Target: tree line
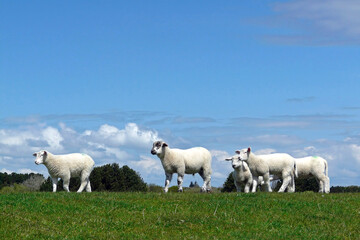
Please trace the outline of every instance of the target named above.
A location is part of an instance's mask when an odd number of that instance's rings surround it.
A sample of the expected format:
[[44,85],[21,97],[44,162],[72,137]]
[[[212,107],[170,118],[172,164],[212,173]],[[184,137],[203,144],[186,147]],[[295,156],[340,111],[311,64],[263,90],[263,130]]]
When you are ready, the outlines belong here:
[[[116,163],[108,164],[94,168],[90,176],[92,191],[126,192],[142,192],[151,191],[158,192],[162,191],[162,187],[152,184],[146,184],[138,173],[126,165],[121,167]],[[52,181],[49,176],[46,180],[43,175],[34,173],[24,174],[13,173],[9,174],[0,172],[0,192],[29,191],[52,191]],[[307,179],[297,179],[295,183],[297,192],[311,191],[318,192],[318,185],[314,177]],[[341,186],[333,186],[329,191],[333,193],[356,192],[360,192],[360,186],[349,186],[345,187]],[[236,189],[231,172],[223,185],[220,192],[235,192]],[[77,191],[80,185],[80,178],[71,178],[70,183],[70,191]],[[274,191],[277,191],[281,185],[281,181],[273,182]],[[58,191],[63,191],[63,182],[60,180],[57,187]],[[190,188],[198,186],[196,182],[190,184]],[[177,191],[177,187],[173,186],[173,191]],[[243,185],[241,189],[245,189]]]
[[[318,192],[319,190],[319,186],[315,178],[311,177],[310,178],[304,179],[296,179],[295,182],[295,188],[296,192],[302,192],[309,191]],[[347,187],[339,186],[334,186],[330,188],[330,192],[333,193],[356,192],[360,192],[360,186],[345,186]],[[236,189],[233,178],[232,173],[230,173],[227,178],[223,185],[221,192],[236,192]],[[279,190],[282,183],[280,179],[276,181],[272,182],[272,186],[274,192]],[[244,190],[245,184],[242,184],[241,189]]]
[[[90,176],[92,191],[100,191],[121,192],[130,191],[143,192],[147,191],[148,187],[138,173],[126,165],[119,167],[118,163],[113,163],[94,168]],[[9,174],[5,173],[0,173],[0,189],[1,191],[4,187],[6,191],[10,192],[16,188],[22,191],[26,190],[33,191],[52,191],[52,181],[49,176],[46,180],[43,175],[31,173],[29,174],[21,174],[13,173]],[[80,177],[70,178],[70,191],[77,191],[80,185]],[[59,191],[63,191],[63,181],[59,180],[57,190]]]

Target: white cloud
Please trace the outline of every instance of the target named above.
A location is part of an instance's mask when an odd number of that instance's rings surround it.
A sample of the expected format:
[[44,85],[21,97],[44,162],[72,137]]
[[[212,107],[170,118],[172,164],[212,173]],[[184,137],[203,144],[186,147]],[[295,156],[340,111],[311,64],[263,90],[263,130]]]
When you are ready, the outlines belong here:
[[27,168],[22,168],[24,169],[20,169],[16,172],[19,173],[24,174],[35,173],[39,173],[35,171]]
[[0,171],[0,172],[10,174],[12,173],[12,171],[4,168],[3,167]]
[[273,40],[284,41],[290,43],[323,44],[333,44],[360,43],[360,2],[357,0],[329,0],[325,1],[321,0],[296,0],[292,1],[280,2],[273,4],[274,11],[280,14],[279,25],[295,28],[299,33],[291,35],[290,34],[283,36],[272,36]]
[[160,161],[156,156],[156,159],[155,159],[151,157],[143,155],[140,155],[140,160],[136,161],[131,161],[131,164],[137,167],[137,169],[141,168],[143,173],[144,172],[147,174],[154,174],[163,176],[164,175],[164,171]]
[[276,153],[276,150],[271,148],[267,148],[265,149],[261,149],[254,152],[254,153],[259,155],[268,154]]
[[84,132],[84,136],[88,136],[91,139],[95,138],[96,139],[101,139],[106,141],[110,145],[114,146],[118,146],[129,145],[139,147],[144,147],[148,146],[154,142],[158,137],[158,133],[153,131],[147,130],[140,130],[136,123],[128,123],[125,127],[125,129],[118,129],[117,127],[105,124],[100,127],[98,131],[92,131],[88,130]]
[[225,159],[231,156],[233,156],[232,155],[225,151],[221,150],[210,150],[210,152],[213,158],[212,165],[212,180],[216,180],[221,182],[220,187],[226,179],[229,173],[233,171],[232,166],[231,168],[231,163],[225,161]]
[[38,138],[28,131],[19,131],[13,130],[1,129],[0,132],[0,143],[9,146],[21,146],[27,143],[25,142],[28,140],[34,139],[33,140],[39,139]]
[[360,146],[355,144],[353,144],[349,145],[349,147],[350,153],[355,160],[356,158],[356,160],[360,165]]
[[215,158],[217,161],[224,162],[224,160],[230,156],[231,156],[228,152],[220,150],[210,150],[210,152],[213,158]]
[[[231,164],[223,159],[233,155],[238,146],[251,146],[256,154],[267,154],[279,151],[288,153],[296,157],[315,155],[321,156],[328,160],[329,166],[329,172],[333,184],[354,184],[360,177],[353,173],[360,172],[360,137],[350,128],[346,131],[352,133],[347,136],[341,134],[341,140],[330,140],[325,136],[321,135],[326,130],[329,135],[333,133],[334,126],[332,118],[321,118],[323,128],[319,131],[313,127],[314,123],[319,121],[319,117],[309,117],[287,116],[285,119],[281,118],[277,126],[286,125],[281,123],[300,121],[309,122],[302,131],[297,131],[292,127],[282,129],[269,127],[266,131],[259,124],[274,122],[270,119],[253,119],[243,122],[230,122],[229,126],[216,128],[216,131],[199,131],[195,133],[191,130],[185,133],[182,129],[171,133],[171,123],[161,130],[162,136],[172,143],[173,147],[188,147],[200,145],[209,148],[213,158],[212,165],[213,175],[212,186],[221,186],[224,182],[229,173],[233,171]],[[16,128],[0,129],[0,165],[3,171],[12,172],[8,169],[24,172],[39,172],[47,175],[47,170],[43,165],[35,166],[32,152],[42,149],[52,150],[54,154],[60,154],[74,152],[84,152],[93,157],[97,166],[115,162],[121,165],[128,165],[136,171],[144,178],[145,182],[158,184],[162,185],[164,178],[164,171],[158,157],[150,155],[151,143],[159,138],[157,131],[143,128],[134,123],[128,123],[121,127],[108,124],[102,124],[95,128],[77,130],[61,123],[57,126],[48,126],[44,124],[35,124]],[[201,185],[202,181],[199,175],[186,176],[184,186],[195,180]],[[308,139],[308,133],[301,134],[311,129],[312,136],[319,136],[323,139]],[[335,120],[349,119],[347,117],[338,115]],[[222,141],[221,136],[226,136],[227,141]],[[215,136],[208,137],[204,132]]]
[[50,150],[57,150],[61,151],[63,148],[63,146],[61,144],[61,143],[64,139],[63,138],[58,130],[58,129],[51,127],[46,127],[42,132],[42,138],[47,142],[50,147]]

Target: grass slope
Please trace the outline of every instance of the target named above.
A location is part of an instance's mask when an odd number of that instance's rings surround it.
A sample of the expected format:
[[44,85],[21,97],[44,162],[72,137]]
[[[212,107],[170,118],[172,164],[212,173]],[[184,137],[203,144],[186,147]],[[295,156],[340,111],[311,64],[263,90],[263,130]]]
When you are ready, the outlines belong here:
[[0,239],[176,239],[230,239],[234,238],[269,239],[360,239],[360,194],[334,194],[300,193],[290,194],[268,193],[244,194],[219,194],[171,193],[167,194],[149,193],[110,193],[100,192],[78,194],[61,192],[62,193],[34,193],[0,194]]

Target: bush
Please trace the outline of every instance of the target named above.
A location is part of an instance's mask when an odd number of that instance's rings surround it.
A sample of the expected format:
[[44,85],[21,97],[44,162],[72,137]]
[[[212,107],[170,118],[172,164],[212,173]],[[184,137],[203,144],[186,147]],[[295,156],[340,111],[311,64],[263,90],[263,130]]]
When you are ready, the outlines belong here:
[[39,191],[41,186],[45,180],[45,179],[42,175],[38,174],[33,174],[35,175],[31,175],[29,179],[25,180],[22,184],[27,187],[30,191]]
[[148,187],[148,192],[156,192],[158,193],[163,192],[163,187],[153,184],[149,184]]
[[345,187],[341,186],[334,186],[330,188],[330,192],[333,193],[351,193],[360,192],[360,187],[358,186],[349,186]]
[[[221,192],[236,192],[236,187],[234,183],[234,179],[232,173],[232,171],[228,176],[228,177],[225,182],[224,181],[223,188],[222,187]],[[242,189],[244,189],[244,185],[240,187],[242,187]]]
[[[115,164],[109,164],[94,168],[90,176],[90,180],[92,191],[99,191],[122,192],[128,191],[131,192],[145,192],[149,189],[146,184],[137,172],[136,172],[127,166],[126,165],[120,168],[118,164],[114,163]],[[70,191],[77,191],[80,186],[80,177],[71,178],[69,188]],[[52,181],[49,176],[48,179],[40,186],[40,191],[52,191]],[[63,182],[61,179],[58,183],[57,188],[58,191],[63,191]]]
[[23,184],[19,184],[15,183],[15,184],[11,186],[7,186],[3,187],[0,191],[0,193],[4,194],[13,193],[20,193],[29,192],[29,189],[25,186]]
[[178,192],[178,186],[173,186],[169,188],[168,187],[168,192],[174,192],[172,193]]

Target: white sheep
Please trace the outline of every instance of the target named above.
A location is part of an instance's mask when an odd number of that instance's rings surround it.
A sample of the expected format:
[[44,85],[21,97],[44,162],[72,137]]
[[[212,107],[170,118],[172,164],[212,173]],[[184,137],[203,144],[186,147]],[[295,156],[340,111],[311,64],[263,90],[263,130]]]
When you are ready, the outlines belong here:
[[233,156],[224,160],[228,161],[232,161],[232,166],[234,170],[232,174],[233,176],[235,187],[236,185],[237,192],[241,192],[241,184],[243,183],[245,184],[244,191],[245,193],[249,193],[250,187],[253,181],[253,178],[250,169],[248,165],[245,161],[240,160],[238,155]]
[[211,183],[210,185],[212,169],[211,168],[211,160],[212,158],[210,152],[206,149],[201,147],[197,147],[184,150],[180,149],[170,149],[167,143],[163,141],[155,141],[151,150],[151,154],[158,156],[163,166],[166,176],[164,192],[168,192],[168,187],[172,178],[173,172],[178,174],[177,182],[178,180],[178,191],[182,193],[183,189],[182,186],[184,174],[193,174],[198,173],[203,178],[204,182],[201,191],[205,192],[206,191],[211,192]]
[[81,184],[77,192],[82,192],[86,186],[86,192],[91,192],[91,187],[89,177],[93,168],[95,163],[91,157],[85,154],[76,153],[63,155],[54,155],[47,151],[43,150],[32,154],[36,157],[35,161],[36,165],[43,164],[47,167],[50,177],[51,176],[53,184],[53,192],[56,192],[58,178],[61,178],[63,181],[63,186],[65,191],[69,192],[69,186],[70,178],[80,176]]
[[296,160],[297,170],[299,178],[304,178],[312,176],[316,179],[319,184],[319,192],[329,193],[330,191],[330,180],[328,176],[328,165],[327,161],[323,158],[316,156],[308,156],[310,157],[298,158],[294,159]]
[[270,182],[269,167],[267,163],[264,159],[257,156],[251,152],[251,148],[249,147],[249,148],[235,151],[237,155],[238,153],[238,157],[240,161],[245,161],[248,165],[250,169],[253,179],[252,192],[256,192],[257,185],[259,180],[258,177],[262,175],[264,183],[265,187],[265,190],[269,192],[273,192],[270,186]]
[[288,154],[284,153],[273,153],[275,154],[257,155],[257,156],[265,160],[267,163],[269,167],[269,173],[275,177],[272,180],[282,179],[282,184],[278,192],[283,192],[287,189],[288,192],[294,192],[295,190],[295,177],[297,173],[297,168],[296,163],[294,158]]

